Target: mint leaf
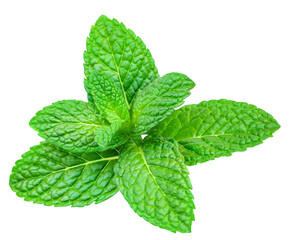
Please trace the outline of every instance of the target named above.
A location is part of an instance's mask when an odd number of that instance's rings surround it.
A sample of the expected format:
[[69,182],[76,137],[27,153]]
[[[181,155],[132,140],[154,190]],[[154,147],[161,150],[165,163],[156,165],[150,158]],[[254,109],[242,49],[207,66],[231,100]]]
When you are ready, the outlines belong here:
[[178,73],[169,73],[164,76],[157,79],[149,85],[143,90],[138,92],[134,101],[133,104],[131,116],[132,126],[132,131],[137,134],[145,134],[148,130],[156,125],[170,114],[172,113],[173,109],[183,104],[183,100],[190,95],[190,91],[195,85],[195,83],[185,75]]
[[112,149],[117,149],[115,148],[120,147],[125,143],[126,143],[129,138],[129,135],[125,133],[119,131],[117,132],[113,135],[113,136],[111,140],[105,148],[105,150]]
[[86,50],[84,53],[84,66],[86,79],[84,81],[85,88],[88,94],[89,101],[93,101],[93,99],[89,83],[89,78],[92,71],[96,71],[97,73],[106,75],[106,79],[112,79],[122,91],[129,110],[130,108],[130,104],[135,94],[138,90],[143,88],[159,76],[158,72],[150,52],[140,38],[136,36],[133,32],[125,27],[123,23],[119,23],[116,19],[111,20],[105,16],[101,16],[92,27],[86,44]]
[[194,219],[193,208],[194,210],[193,196],[190,190],[191,186],[190,180],[188,176],[188,171],[184,163],[184,160],[178,149],[177,143],[172,139],[168,140],[158,137],[147,137],[141,146],[136,145],[136,143],[132,141],[126,143],[120,153],[119,161],[115,168],[117,175],[117,179],[119,186],[121,192],[132,208],[137,214],[152,224],[173,232],[190,232],[192,222]]
[[[117,124],[110,124],[107,120],[103,119],[98,115],[99,113],[91,103],[87,103],[75,100],[65,100],[54,103],[40,111],[30,120],[30,126],[40,133],[38,134],[52,144],[53,143],[67,150],[75,152],[90,152],[94,151],[105,150],[107,145],[110,143],[115,133],[121,125],[121,123]],[[120,143],[118,143],[110,147],[114,148]]]
[[177,140],[180,146],[180,150],[184,156],[187,165],[193,165],[224,156],[230,156],[233,152],[244,151],[249,147],[253,147],[262,143],[262,141],[270,137],[280,127],[276,120],[269,114],[253,105],[242,102],[238,102],[223,99],[219,100],[204,101],[196,105],[187,105],[175,111],[166,119],[149,132],[152,134],[157,134],[166,137],[171,137]]
[[[116,20],[101,16],[92,27],[88,37],[84,54],[84,70],[85,74],[84,85],[87,92],[89,103],[75,100],[67,100],[56,102],[40,111],[31,119],[30,124],[46,141],[33,147],[18,160],[12,170],[9,182],[11,189],[26,200],[50,206],[64,206],[83,207],[94,202],[99,203],[113,196],[119,189],[129,204],[136,213],[152,224],[173,232],[190,232],[194,214],[194,206],[189,175],[186,165],[193,165],[224,156],[230,156],[233,152],[242,151],[259,144],[274,133],[280,126],[270,114],[250,104],[225,100],[211,100],[173,110],[181,105],[196,84],[185,75],[178,73],[170,73],[160,78],[151,54],[139,37]],[[149,135],[143,140],[143,134]]]
[[13,168],[10,178],[10,187],[19,197],[23,197],[24,200],[49,206],[65,206],[82,207],[90,204],[94,202],[99,203],[109,198],[118,192],[118,188],[114,181],[115,176],[113,168],[118,158],[118,153],[114,150],[98,153],[72,153],[46,142],[44,142],[39,145],[32,147],[29,151],[22,155],[22,159],[18,160]]
[[123,95],[121,91],[111,79],[107,79],[103,74],[99,74],[95,71],[91,73],[89,83],[90,87],[92,96],[93,96],[94,102],[98,110],[106,115],[106,119],[107,119],[112,123],[116,121],[126,122],[130,122],[130,117],[128,109]]

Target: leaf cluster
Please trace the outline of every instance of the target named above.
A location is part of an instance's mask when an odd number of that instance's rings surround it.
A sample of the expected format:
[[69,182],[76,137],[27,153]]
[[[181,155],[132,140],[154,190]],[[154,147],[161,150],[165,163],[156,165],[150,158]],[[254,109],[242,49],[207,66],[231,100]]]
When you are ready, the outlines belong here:
[[58,101],[38,112],[30,121],[30,125],[45,141],[27,151],[13,168],[10,178],[10,188],[25,200],[50,206],[66,206],[81,207],[94,203],[100,203],[120,191],[134,211],[150,223],[173,232],[190,232],[194,214],[194,206],[187,166],[193,165],[241,151],[259,144],[274,133],[280,126],[271,115],[253,105],[223,99],[207,101],[178,108],[190,94],[190,90],[196,86],[194,82],[184,74],[170,73],[160,77],[151,54],[139,37],[116,20],[101,16],[92,27],[86,43],[86,50],[84,54],[84,62],[85,76],[84,85],[88,95],[88,102],[73,100]]

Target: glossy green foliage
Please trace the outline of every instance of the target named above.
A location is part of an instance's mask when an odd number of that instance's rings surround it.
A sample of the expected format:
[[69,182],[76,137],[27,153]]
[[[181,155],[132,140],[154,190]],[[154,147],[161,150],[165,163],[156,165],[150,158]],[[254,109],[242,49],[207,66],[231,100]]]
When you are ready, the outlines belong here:
[[106,120],[101,118],[96,109],[91,103],[87,103],[75,100],[65,100],[54,103],[40,111],[30,120],[30,126],[34,129],[39,132],[39,135],[48,141],[68,150],[75,152],[82,152],[86,151],[89,152],[101,150],[104,150],[111,140],[116,131],[120,128],[121,124],[111,124]]
[[188,176],[188,171],[184,162],[183,156],[179,153],[176,141],[172,139],[165,139],[158,137],[147,137],[141,146],[132,141],[126,143],[120,154],[119,162],[116,166],[117,179],[121,192],[132,208],[137,214],[154,225],[164,228],[173,232],[190,232],[192,222],[194,219],[193,208],[194,210],[193,196],[190,190],[191,186],[190,180]]
[[214,159],[223,156],[230,156],[233,152],[244,151],[249,147],[253,147],[262,143],[262,141],[270,137],[280,127],[276,120],[269,114],[253,105],[242,102],[236,102],[223,99],[219,100],[204,101],[196,105],[187,105],[175,111],[165,120],[151,130],[150,134],[157,134],[166,137],[171,137],[177,140],[179,144],[180,150],[184,156],[187,165],[192,165]]
[[111,79],[107,79],[101,74],[97,74],[97,72],[92,72],[90,78],[89,83],[91,91],[92,96],[95,104],[97,108],[100,112],[105,114],[107,120],[112,123],[119,122],[129,122],[130,120],[129,110],[128,109],[123,95],[120,90],[117,86]]
[[[194,214],[194,206],[189,173],[186,166],[204,162],[223,156],[230,156],[233,152],[242,151],[259,144],[274,133],[280,126],[270,114],[250,104],[225,100],[212,100],[175,109],[180,106],[196,84],[185,75],[178,73],[170,73],[160,77],[151,54],[139,37],[116,20],[101,16],[92,27],[88,38],[84,55],[85,78],[84,83],[88,96],[89,103],[75,100],[68,100],[56,102],[40,111],[30,120],[30,126],[37,131],[47,141],[33,147],[18,160],[13,168],[10,178],[10,188],[25,200],[50,206],[69,206],[80,207],[104,201],[114,195],[119,189],[134,211],[150,223],[173,232],[190,232]],[[142,140],[142,134],[149,134],[146,138]]]
[[90,75],[92,71],[96,71],[97,74],[103,74],[108,79],[112,79],[122,91],[129,109],[130,109],[130,104],[135,94],[138,90],[143,88],[158,77],[159,75],[153,59],[150,52],[140,38],[135,35],[134,32],[126,28],[123,23],[119,23],[116,19],[111,20],[105,16],[101,16],[92,27],[86,43],[86,50],[84,53],[84,66],[86,78],[84,81],[86,91],[87,91],[89,100],[93,102],[89,81]]
[[22,155],[22,159],[18,160],[13,168],[10,178],[10,187],[19,197],[23,197],[26,201],[30,201],[50,206],[65,206],[82,207],[90,204],[94,202],[99,203],[111,197],[118,191],[118,187],[113,180],[115,176],[113,168],[117,161],[118,157],[118,153],[114,150],[101,153],[72,153],[59,148],[47,142],[44,142],[39,145],[32,147],[29,151]]
[[[126,143],[129,138],[129,134],[126,132],[120,132],[123,131],[122,129],[116,133],[112,136],[112,139],[108,144],[105,149],[106,150],[119,148],[125,143]],[[102,149],[101,151],[103,151]]]
[[190,91],[196,84],[184,74],[176,73],[169,73],[164,76],[157,79],[149,85],[142,91],[138,92],[135,99],[134,99],[131,116],[132,124],[132,132],[139,134],[145,134],[149,129],[153,127],[161,121],[168,115],[173,111],[173,109],[181,105],[184,101],[184,99],[190,95]]

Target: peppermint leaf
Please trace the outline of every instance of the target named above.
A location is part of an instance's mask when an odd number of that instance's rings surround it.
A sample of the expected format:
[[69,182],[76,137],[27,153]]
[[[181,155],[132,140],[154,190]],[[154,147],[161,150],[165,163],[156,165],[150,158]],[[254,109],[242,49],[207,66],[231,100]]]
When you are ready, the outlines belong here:
[[105,150],[112,149],[117,149],[115,148],[120,147],[125,143],[126,143],[129,138],[129,135],[119,131],[113,135],[112,139],[105,148]]
[[90,204],[94,202],[99,203],[109,198],[118,192],[118,188],[114,181],[115,176],[113,168],[118,158],[118,154],[115,150],[99,153],[72,153],[46,142],[44,142],[39,145],[32,147],[29,151],[22,155],[22,159],[18,160],[13,168],[10,178],[10,187],[19,197],[23,197],[24,200],[49,206],[65,206],[82,207]]
[[148,130],[156,125],[170,114],[172,113],[173,109],[183,104],[184,103],[184,99],[190,95],[190,91],[196,84],[184,74],[176,73],[169,73],[164,76],[157,79],[149,85],[143,90],[138,92],[135,99],[133,103],[131,118],[132,124],[132,131],[137,134],[144,134],[148,132]]
[[192,222],[194,219],[193,208],[194,210],[193,196],[190,190],[191,186],[190,180],[188,176],[188,171],[184,163],[184,160],[178,149],[177,143],[172,139],[166,140],[159,137],[150,137],[145,139],[144,144],[140,146],[132,141],[126,143],[120,153],[119,161],[115,168],[117,175],[117,179],[119,186],[121,192],[132,208],[137,214],[152,224],[173,232],[190,232]]
[[130,122],[130,117],[128,109],[123,95],[121,91],[111,79],[107,79],[103,74],[99,74],[95,71],[91,73],[89,84],[94,101],[94,102],[98,110],[106,115],[106,119],[113,123],[117,121],[126,122]]
[[[120,127],[122,123],[116,124],[110,124],[107,120],[103,119],[98,115],[99,113],[91,103],[87,103],[75,100],[65,100],[54,103],[40,111],[30,120],[30,125],[34,130],[38,131],[40,136],[47,140],[48,142],[53,143],[67,150],[75,152],[88,152],[105,150],[107,145],[112,141],[115,142],[116,136],[114,135]],[[110,148],[114,148],[120,144],[118,141],[115,145]]]
[[244,151],[249,147],[253,147],[262,143],[262,141],[270,137],[280,127],[276,120],[269,114],[253,105],[242,102],[238,102],[222,99],[218,100],[204,101],[196,105],[187,105],[175,111],[166,119],[149,132],[152,134],[157,134],[166,137],[171,137],[177,140],[179,144],[180,150],[184,156],[187,165],[193,165],[224,156],[229,156],[233,153],[239,151]]
[[159,76],[158,72],[150,52],[140,38],[136,36],[133,32],[125,27],[123,23],[119,23],[116,19],[111,20],[105,16],[101,16],[92,27],[86,44],[86,50],[84,53],[84,66],[86,79],[84,81],[85,88],[88,94],[89,101],[93,101],[93,99],[89,83],[89,78],[92,71],[96,71],[97,73],[106,75],[106,79],[112,79],[121,90],[125,98],[126,104],[130,110],[130,104],[136,93],[139,89],[142,89]]

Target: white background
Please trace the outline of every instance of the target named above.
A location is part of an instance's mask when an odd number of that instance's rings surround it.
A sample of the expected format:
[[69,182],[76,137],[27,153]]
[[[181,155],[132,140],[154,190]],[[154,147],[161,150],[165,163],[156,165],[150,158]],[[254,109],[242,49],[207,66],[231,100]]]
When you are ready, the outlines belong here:
[[[290,240],[290,198],[289,194],[290,174],[289,140],[290,98],[289,88],[290,72],[290,1],[244,0],[157,1],[120,1],[84,1],[52,1],[9,0],[0,2],[0,68],[1,126],[0,209],[0,240],[21,239],[25,240],[68,239],[163,239],[170,240],[179,239],[210,240],[214,239],[231,240],[273,239]],[[143,39],[152,54],[161,75],[174,71],[186,74],[195,81],[196,85],[186,103],[197,103],[203,100],[224,98],[252,103],[272,114],[283,127],[263,144],[242,153],[235,153],[231,158],[222,158],[196,166],[190,167],[190,176],[192,181],[196,207],[195,214],[196,218],[190,234],[175,234],[151,225],[135,214],[130,208],[120,193],[103,203],[83,208],[54,208],[25,202],[16,196],[8,186],[9,176],[15,161],[32,146],[42,140],[28,125],[29,120],[39,110],[57,100],[66,99],[86,100],[86,94],[83,88],[83,53],[90,28],[101,14],[121,21]]]

